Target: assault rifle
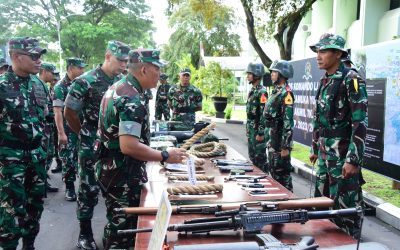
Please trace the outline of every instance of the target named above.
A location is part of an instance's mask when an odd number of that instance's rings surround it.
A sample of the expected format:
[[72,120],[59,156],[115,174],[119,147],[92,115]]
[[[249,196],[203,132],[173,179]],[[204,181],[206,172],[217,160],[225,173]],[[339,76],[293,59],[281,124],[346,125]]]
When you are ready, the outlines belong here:
[[[336,210],[316,211],[310,212],[306,210],[290,210],[266,212],[254,211],[242,211],[237,214],[230,216],[189,220],[185,221],[184,224],[172,224],[166,229],[169,231],[200,233],[208,233],[212,231],[235,230],[242,229],[244,234],[253,234],[260,233],[264,226],[271,224],[294,223],[304,223],[312,219],[331,219],[341,217],[361,217],[363,212],[361,207],[352,208]],[[118,235],[130,235],[142,232],[152,232],[153,228],[144,228],[138,229],[118,230]],[[205,222],[197,222],[200,220]]]
[[289,250],[313,250],[318,248],[318,244],[314,244],[315,241],[313,237],[308,236],[302,237],[298,243],[294,244],[287,244],[283,243],[270,234],[256,234],[256,242],[245,242],[229,243],[207,244],[191,245],[187,245],[175,246],[173,250],[223,250],[227,249],[232,250],[260,250],[264,249]]
[[[257,234],[255,240],[258,242],[245,242],[223,243],[182,245],[178,246],[174,246],[174,250],[227,250],[225,249],[234,250],[316,250],[355,250],[357,246],[356,244],[335,247],[329,248],[321,248],[316,244],[314,244],[314,238],[308,236],[302,237],[298,243],[294,244],[287,244],[283,243],[271,235],[269,234]],[[362,250],[389,250],[385,245],[375,242],[367,242],[365,243],[361,243],[360,246]]]
[[[261,201],[241,203],[212,204],[206,205],[194,205],[176,206],[172,206],[172,214],[213,214],[224,211],[229,211],[241,208],[246,211],[253,210],[257,210],[263,212],[280,210],[289,209],[299,209],[322,208],[326,208],[333,207],[334,203],[332,199],[325,197],[317,197],[319,198],[299,199],[290,200],[282,201]],[[145,215],[156,214],[159,208],[155,207],[128,207],[126,208],[115,208],[114,212],[118,213],[131,214]]]

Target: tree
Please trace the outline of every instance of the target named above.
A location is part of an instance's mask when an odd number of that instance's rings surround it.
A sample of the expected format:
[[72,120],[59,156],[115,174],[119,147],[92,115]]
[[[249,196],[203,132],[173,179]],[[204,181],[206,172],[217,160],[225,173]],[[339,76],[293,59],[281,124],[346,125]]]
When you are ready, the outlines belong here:
[[219,63],[215,62],[210,62],[206,67],[202,66],[197,70],[195,83],[201,90],[203,94],[207,97],[213,96],[224,97],[231,99],[237,87],[238,83],[234,75],[230,70],[222,69]]
[[[258,33],[262,39],[271,36],[277,41],[279,47],[281,59],[287,60],[291,60],[292,48],[292,44],[294,36],[302,19],[312,7],[312,4],[317,0],[289,0],[285,1],[277,0],[258,0],[258,5],[254,5],[252,0],[241,0],[242,5],[246,16],[246,23],[249,35],[249,39],[264,64],[269,67],[272,62],[270,58],[266,54],[259,45],[256,33]],[[257,14],[256,19],[260,25],[259,25],[258,29],[255,29],[255,19],[253,13]]]
[[[170,6],[167,12],[170,16],[169,21],[170,26],[175,30],[171,36],[168,44],[163,47],[163,58],[170,62],[176,62],[184,55],[191,54],[192,65],[199,66],[200,58],[200,42],[203,43],[204,50],[206,55],[221,56],[238,56],[240,51],[240,36],[234,33],[234,26],[236,23],[234,14],[232,10],[216,1],[212,0],[204,0],[213,6],[203,4],[204,1],[189,0],[191,1],[169,1]],[[175,81],[179,71],[179,69],[176,64],[170,63],[167,68],[167,72]]]
[[[155,43],[152,38],[153,27],[152,22],[146,15],[149,9],[144,0],[33,0],[29,1],[9,0],[0,0],[0,6],[2,10],[2,14],[0,21],[6,21],[1,27],[7,27],[3,32],[7,33],[7,37],[0,37],[0,41],[8,40],[10,35],[27,35],[36,37],[49,44],[58,42],[58,27],[60,30],[62,48],[66,57],[75,56],[82,57],[89,63],[98,63],[102,61],[104,57],[104,51],[107,41],[112,40],[119,40],[128,43],[132,48],[143,47],[153,47]],[[83,14],[80,10],[77,6],[83,6]]]

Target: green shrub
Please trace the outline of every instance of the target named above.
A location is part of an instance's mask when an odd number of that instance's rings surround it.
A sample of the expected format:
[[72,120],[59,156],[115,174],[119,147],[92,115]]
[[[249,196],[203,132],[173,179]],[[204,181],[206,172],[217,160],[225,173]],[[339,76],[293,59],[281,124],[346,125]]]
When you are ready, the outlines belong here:
[[231,119],[232,111],[232,105],[233,104],[229,103],[226,108],[225,111],[225,119]]

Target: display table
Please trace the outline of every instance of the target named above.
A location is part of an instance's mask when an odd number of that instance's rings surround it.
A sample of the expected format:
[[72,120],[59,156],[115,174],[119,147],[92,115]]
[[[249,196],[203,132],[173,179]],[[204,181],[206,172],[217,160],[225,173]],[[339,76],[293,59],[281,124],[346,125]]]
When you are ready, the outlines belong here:
[[[299,241],[300,237],[305,236],[313,236],[317,244],[323,247],[339,246],[355,243],[355,240],[343,232],[334,224],[328,220],[310,220],[304,224],[292,223],[266,226],[263,233],[270,233],[285,243],[293,243]],[[210,182],[224,185],[223,192],[218,194],[216,198],[195,199],[195,201],[191,200],[190,204],[196,204],[196,201],[200,204],[209,203],[218,204],[230,202],[241,202],[277,200],[295,198],[297,197],[277,182],[271,178],[267,177],[268,187],[275,188],[274,190],[269,190],[267,196],[251,196],[234,181],[224,182],[224,178],[228,176],[228,173],[222,173],[208,159],[204,165],[205,175],[215,176],[214,182]],[[249,241],[255,241],[250,237],[244,238],[242,231],[214,231],[207,234],[180,234],[176,232],[167,232],[167,241],[171,248],[175,245],[198,244]],[[148,163],[147,169],[149,178],[149,182],[145,186],[142,191],[140,207],[158,207],[163,190],[169,187],[180,184],[168,182],[164,170],[158,163]],[[181,224],[186,220],[202,217],[213,217],[213,215],[189,214],[173,214],[169,224]],[[151,233],[139,233],[136,237],[135,249],[147,249]],[[149,228],[153,227],[155,215],[141,215],[138,219],[138,228]],[[188,198],[174,195],[169,197],[172,204],[184,204],[188,202]],[[241,155],[228,146],[228,152],[225,159],[244,159]],[[247,173],[250,175],[263,175],[262,171],[255,167],[253,172]]]

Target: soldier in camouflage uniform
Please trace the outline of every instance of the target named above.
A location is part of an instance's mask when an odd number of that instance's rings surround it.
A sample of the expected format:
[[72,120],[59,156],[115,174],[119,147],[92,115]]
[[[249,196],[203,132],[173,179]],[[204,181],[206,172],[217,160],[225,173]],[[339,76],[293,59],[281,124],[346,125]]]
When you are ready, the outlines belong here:
[[[313,129],[313,138],[310,159],[312,163],[318,161],[315,196],[326,196],[332,198],[335,202],[335,209],[352,207],[363,205],[361,186],[364,182],[361,175],[361,169],[365,147],[366,130],[368,121],[367,112],[367,94],[365,81],[353,70],[345,67],[340,58],[347,56],[347,50],[344,49],[345,41],[342,36],[331,34],[323,34],[318,43],[309,47],[317,54],[317,61],[319,68],[326,71],[325,75],[321,78],[319,87],[316,96],[316,108],[314,112]],[[355,238],[360,235],[359,219],[339,218],[334,222]]]
[[271,66],[269,70],[271,71],[271,79],[275,85],[271,95],[266,103],[260,123],[258,132],[259,136],[266,136],[258,139],[265,139],[267,150],[268,167],[272,177],[289,190],[293,192],[292,178],[290,173],[293,169],[291,162],[290,152],[292,148],[293,143],[292,139],[294,122],[293,119],[293,110],[294,96],[287,82],[287,80],[293,77],[293,66],[288,62],[283,60],[281,61],[275,61]]
[[[42,63],[41,68],[39,72],[39,77],[46,85],[48,89],[51,99],[54,93],[54,86],[53,81],[55,73],[59,73],[54,64],[48,63]],[[50,168],[52,164],[55,151],[54,136],[55,125],[53,119],[46,124],[45,133],[48,139],[48,146],[46,150],[47,151],[46,168],[46,174]],[[46,184],[46,192],[57,192],[58,188],[51,186],[48,181]],[[52,117],[54,117],[53,107],[49,111]],[[49,178],[48,173],[47,176]]]
[[34,242],[40,228],[39,222],[43,209],[43,200],[45,193],[46,174],[45,165],[47,154],[45,150],[48,142],[45,134],[45,126],[47,119],[51,119],[49,111],[51,104],[48,91],[44,83],[35,75],[39,72],[41,65],[41,57],[47,50],[39,47],[38,40],[29,37],[11,38],[8,43],[12,66],[5,73],[0,76],[0,247],[5,250],[17,249],[19,237],[23,237],[23,249],[34,249]]
[[261,116],[262,116],[265,104],[267,102],[268,96],[266,88],[261,84],[262,78],[265,73],[264,65],[260,63],[250,63],[247,68],[247,79],[252,86],[252,87],[248,95],[246,106],[247,119],[246,128],[246,133],[248,140],[248,151],[249,157],[253,164],[261,169],[266,172],[268,172],[266,165],[266,156],[265,151],[266,147],[264,138],[260,137],[256,138],[258,134]]
[[146,103],[149,104],[149,101],[153,99],[153,95],[151,89],[147,89],[147,91],[146,89],[144,93],[145,97]]
[[5,58],[0,58],[0,75],[7,71],[7,70],[9,66]]
[[103,97],[100,108],[98,137],[100,138],[98,147],[99,159],[96,164],[96,174],[102,189],[107,209],[107,218],[108,222],[104,229],[104,235],[103,239],[104,249],[130,249],[134,244],[134,236],[118,236],[116,231],[125,229],[136,228],[137,217],[119,213],[114,211],[115,208],[139,206],[142,184],[147,181],[145,166],[146,161],[159,161],[173,163],[181,162],[186,153],[183,149],[172,149],[160,152],[149,147],[150,138],[149,123],[149,107],[146,102],[144,93],[146,89],[154,88],[159,78],[160,67],[164,65],[159,60],[159,50],[140,49],[129,51],[128,75],[110,87]]
[[[98,118],[101,99],[108,87],[120,79],[121,74],[126,67],[130,48],[125,44],[118,41],[109,41],[105,55],[105,60],[103,64],[77,78],[73,81],[65,101],[64,115],[66,120],[72,131],[79,135],[80,139],[79,143],[78,164],[79,168],[78,171],[80,179],[79,185],[77,202],[78,206],[77,211],[77,217],[80,222],[80,232],[77,245],[83,249],[98,249],[92,235],[91,221],[94,207],[98,202],[99,187],[95,179],[94,166],[96,159],[94,148],[98,123]],[[82,125],[79,116],[81,112],[83,116],[83,120]]]
[[166,74],[162,73],[160,76],[160,83],[161,83],[157,90],[156,96],[155,113],[155,119],[158,120],[162,120],[162,116],[164,116],[165,121],[169,121],[170,119],[170,109],[168,105],[168,93],[171,86],[167,81],[168,77]]
[[64,103],[66,97],[71,86],[72,81],[84,73],[84,68],[87,66],[81,58],[69,58],[66,60],[67,68],[67,72],[64,78],[55,86],[54,91],[53,103],[55,118],[55,122],[57,127],[58,135],[59,154],[62,161],[62,178],[66,186],[65,193],[65,199],[68,201],[76,201],[76,196],[74,184],[76,177],[78,166],[78,137],[66,124],[63,113]]
[[189,130],[193,129],[195,122],[195,111],[202,111],[202,94],[200,90],[194,86],[190,84],[191,75],[191,71],[189,68],[181,69],[180,76],[180,84],[171,86],[171,87],[168,93],[168,105],[172,110],[173,114],[172,121],[180,121],[184,123],[179,130]]

